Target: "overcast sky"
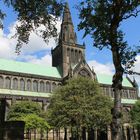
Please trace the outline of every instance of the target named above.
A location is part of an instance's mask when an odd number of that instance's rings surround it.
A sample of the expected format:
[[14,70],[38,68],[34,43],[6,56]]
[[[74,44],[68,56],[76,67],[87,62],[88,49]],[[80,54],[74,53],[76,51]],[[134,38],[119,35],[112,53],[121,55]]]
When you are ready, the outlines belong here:
[[[31,34],[29,44],[23,46],[22,51],[21,49],[21,54],[17,56],[16,52],[15,54],[16,39],[11,39],[11,36],[14,35],[15,31],[15,27],[18,22],[16,18],[16,15],[11,8],[6,8],[2,3],[2,1],[0,1],[0,9],[4,9],[2,10],[7,12],[7,16],[4,21],[4,31],[0,30],[0,58],[11,59],[21,61],[25,61],[33,63],[41,64],[51,66],[51,54],[50,50],[56,46],[55,42],[53,38],[49,40],[51,41],[47,45],[42,39],[38,37],[33,33]],[[77,25],[79,22],[78,16],[78,12],[74,7],[77,1],[69,0],[68,0],[71,12],[73,22],[75,27],[75,32],[77,33],[78,43],[82,45],[84,41],[86,45],[86,59],[89,65],[94,67],[95,72],[109,74],[113,74],[113,69],[112,59],[110,53],[110,51],[108,50],[99,51],[99,50],[93,47],[92,40],[89,36],[83,39],[82,37],[83,35],[83,31],[77,31]],[[139,28],[140,22],[140,16],[136,17],[138,18],[132,18],[122,23],[121,28],[124,32],[126,36],[124,38],[128,41],[129,45],[139,45],[140,37],[140,26]],[[140,57],[138,54],[136,65],[134,69],[138,72],[140,72]],[[60,20],[57,25],[58,33],[60,30],[61,20]],[[135,76],[138,82],[140,83],[140,77],[136,76]]]

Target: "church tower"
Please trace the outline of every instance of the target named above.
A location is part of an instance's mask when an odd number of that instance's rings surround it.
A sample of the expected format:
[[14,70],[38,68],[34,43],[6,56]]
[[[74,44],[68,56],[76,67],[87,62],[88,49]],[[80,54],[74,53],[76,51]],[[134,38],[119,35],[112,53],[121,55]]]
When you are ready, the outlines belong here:
[[86,46],[77,44],[77,39],[75,31],[74,33],[74,28],[68,3],[66,2],[64,9],[63,17],[61,26],[61,30],[59,38],[59,43],[57,47],[52,50],[52,66],[59,67],[59,68],[61,72],[62,77],[64,77],[68,75],[69,69],[73,67],[84,57],[85,57],[85,47]]

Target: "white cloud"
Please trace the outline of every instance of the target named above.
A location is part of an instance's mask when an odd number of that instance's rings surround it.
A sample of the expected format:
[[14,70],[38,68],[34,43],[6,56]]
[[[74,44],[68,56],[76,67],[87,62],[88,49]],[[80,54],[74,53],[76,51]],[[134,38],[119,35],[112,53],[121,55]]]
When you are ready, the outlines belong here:
[[[32,32],[30,36],[30,39],[28,44],[24,44],[21,50],[21,54],[19,55],[16,54],[15,51],[16,46],[17,42],[17,38],[10,38],[15,34],[16,30],[16,25],[19,24],[16,20],[16,22],[12,24],[11,25],[9,28],[9,34],[5,35],[1,29],[0,32],[0,58],[12,59],[16,60],[25,61],[33,63],[50,65],[51,64],[51,60],[50,51],[53,46],[53,49],[56,45],[56,43],[54,39],[55,38],[50,38],[48,44],[44,42],[42,38],[37,36],[36,34]],[[61,22],[59,19],[56,26],[58,30],[59,33],[60,31],[60,26]],[[43,54],[38,56],[39,51],[40,52],[44,52]]]
[[[46,65],[51,65],[52,58],[51,57],[50,52],[51,48],[56,46],[54,39],[50,39],[49,44],[46,44],[43,40],[33,33],[31,33],[29,44],[27,46],[26,44],[23,46],[21,54],[17,56],[16,52],[15,54],[15,49],[17,41],[16,37],[15,39],[11,38],[15,33],[16,32],[15,27],[18,22],[16,22],[12,24],[11,25],[9,28],[9,34],[4,34],[2,30],[0,30],[0,58],[12,59],[16,60],[25,61],[37,64]],[[91,68],[93,67],[96,73],[99,73],[112,75],[114,72],[114,67],[112,63],[107,63],[103,64],[96,61],[97,60],[91,60],[93,61],[88,61],[88,65],[89,64]],[[135,64],[134,71],[140,72],[140,55],[137,56],[137,61]],[[135,77],[139,85],[140,85],[140,76],[136,76],[135,74]],[[60,26],[61,22],[59,20],[57,26],[58,31],[60,31]],[[39,52],[43,52],[43,55],[38,55]],[[131,76],[132,78],[134,77],[132,76]]]
[[46,55],[43,57],[39,59],[35,58],[28,61],[35,64],[45,65],[48,66],[48,65],[51,66],[52,64],[51,65],[52,59],[51,55],[47,54],[49,55]]
[[[134,72],[136,72],[140,74],[140,56],[139,54],[136,58],[136,60],[134,68],[132,68]],[[137,74],[130,76],[133,81],[134,77],[139,86],[140,88],[140,75],[135,75]]]
[[113,64],[109,63],[103,64],[98,62],[94,60],[90,61],[88,61],[89,66],[92,68],[93,66],[93,68],[95,72],[95,73],[99,73],[103,74],[112,75],[114,70]]
[[17,56],[14,54],[14,51],[11,46],[9,38],[7,38],[7,36],[2,32],[4,31],[0,30],[0,58],[4,58],[13,59]]

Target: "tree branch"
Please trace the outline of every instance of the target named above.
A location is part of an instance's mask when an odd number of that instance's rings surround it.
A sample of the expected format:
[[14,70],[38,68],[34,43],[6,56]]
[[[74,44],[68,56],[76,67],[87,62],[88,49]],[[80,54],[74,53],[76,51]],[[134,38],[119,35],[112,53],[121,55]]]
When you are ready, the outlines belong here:
[[127,19],[131,17],[137,17],[138,15],[139,12],[140,14],[140,10],[136,10],[136,12],[135,13],[131,13],[131,14],[126,16],[121,19],[124,19],[122,20]]

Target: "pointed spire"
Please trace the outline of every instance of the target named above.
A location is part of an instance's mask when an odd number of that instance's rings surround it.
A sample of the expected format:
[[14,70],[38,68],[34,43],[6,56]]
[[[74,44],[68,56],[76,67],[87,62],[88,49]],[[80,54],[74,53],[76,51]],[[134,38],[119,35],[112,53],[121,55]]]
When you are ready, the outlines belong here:
[[67,1],[64,8],[63,21],[63,25],[64,23],[69,24],[67,23],[72,24],[72,20],[71,15],[69,8],[68,2]]
[[74,30],[74,28],[72,20],[70,11],[69,6],[67,1],[64,8],[63,18],[61,26],[60,41],[66,42],[67,43],[71,43],[75,44],[76,42],[76,38]]

